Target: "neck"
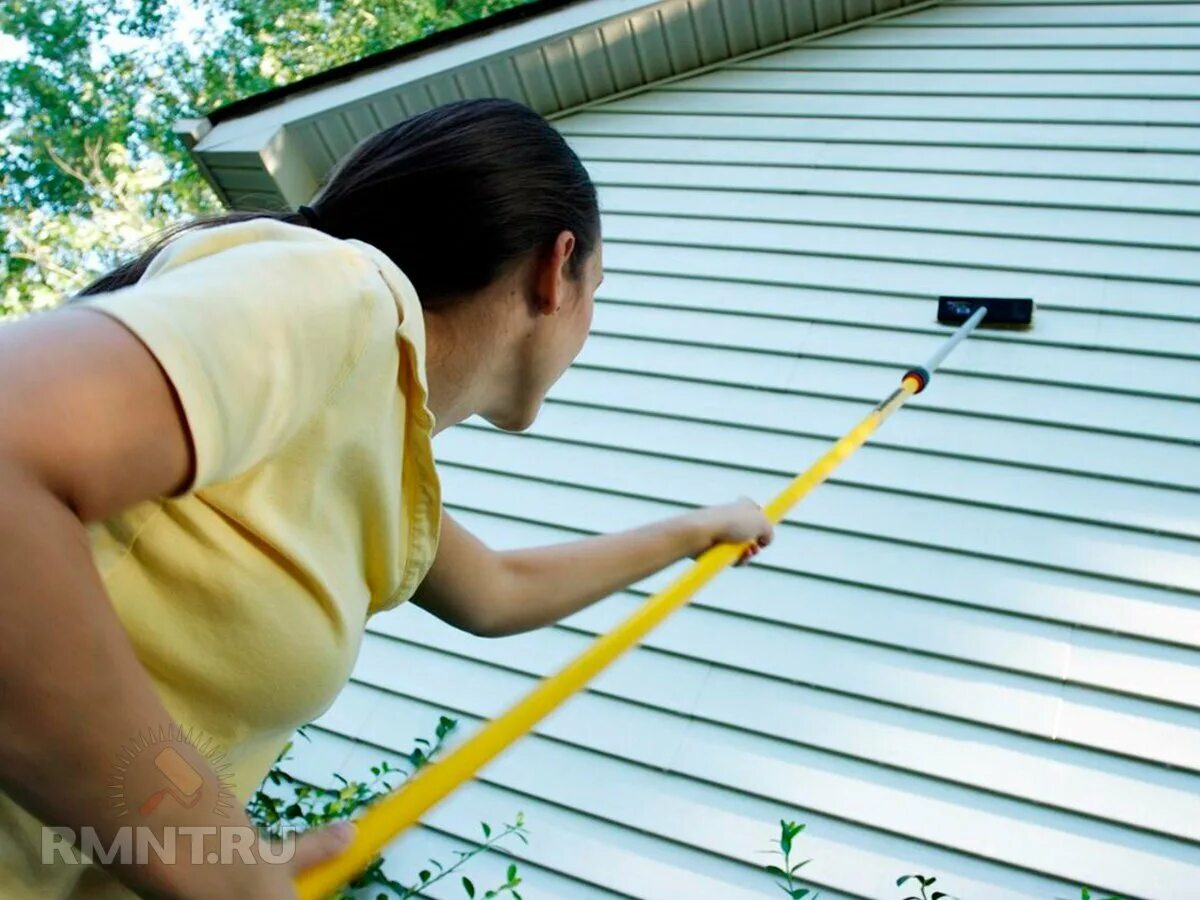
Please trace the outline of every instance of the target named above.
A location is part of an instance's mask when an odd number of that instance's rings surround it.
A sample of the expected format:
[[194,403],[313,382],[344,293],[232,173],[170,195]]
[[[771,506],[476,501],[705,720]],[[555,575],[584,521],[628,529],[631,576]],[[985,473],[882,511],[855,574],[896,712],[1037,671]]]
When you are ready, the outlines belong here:
[[429,394],[428,404],[436,419],[435,434],[490,407],[509,375],[501,370],[500,362],[506,355],[504,347],[508,330],[493,312],[502,307],[491,298],[474,298],[442,309],[424,311],[426,343],[426,371]]

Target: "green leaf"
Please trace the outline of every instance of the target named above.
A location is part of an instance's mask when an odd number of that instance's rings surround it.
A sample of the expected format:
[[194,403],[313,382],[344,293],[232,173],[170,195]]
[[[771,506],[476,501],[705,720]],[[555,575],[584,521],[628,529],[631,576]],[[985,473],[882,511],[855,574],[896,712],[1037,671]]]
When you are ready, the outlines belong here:
[[475,894],[475,888],[470,879],[463,875],[462,880],[462,884],[468,896],[469,897],[473,898]]
[[522,897],[520,893],[514,890],[512,893],[515,900],[522,900]]
[[782,878],[786,880],[789,876],[781,868],[775,865],[766,865],[766,871],[776,877]]
[[919,876],[909,875],[905,875],[897,879],[896,883],[897,887],[903,885],[906,881],[910,879]]
[[432,873],[428,870],[421,870],[419,873],[419,877],[422,882],[428,881],[432,877]]
[[507,878],[508,882],[512,883],[517,876],[517,866],[514,864],[510,864],[506,870]]

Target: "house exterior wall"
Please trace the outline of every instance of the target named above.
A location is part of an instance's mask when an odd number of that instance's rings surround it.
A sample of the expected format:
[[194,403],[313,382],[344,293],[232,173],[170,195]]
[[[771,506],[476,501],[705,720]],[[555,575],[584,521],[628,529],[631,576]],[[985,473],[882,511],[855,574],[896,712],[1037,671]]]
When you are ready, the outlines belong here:
[[[267,103],[251,97],[210,113],[211,120],[183,119],[174,126],[221,197],[230,207],[245,209],[305,204],[317,192],[322,176],[358,142],[384,128],[439,105],[473,97],[503,97],[520,101],[548,117],[624,92],[792,41],[847,27],[871,17],[884,17],[907,6],[930,5],[930,0],[574,0],[523,20],[455,39],[431,50],[400,46],[402,59],[370,57],[354,64],[355,73],[341,76],[338,69],[281,88],[288,93]],[[261,108],[236,113],[237,107],[261,103]],[[364,71],[356,71],[361,62],[372,64]],[[480,23],[505,17],[503,12]]]
[[[813,859],[801,872],[826,897],[904,897],[894,879],[914,871],[938,876],[937,887],[964,898],[1078,897],[1078,885],[1167,900],[1200,896],[1200,135],[1200,3],[999,3],[949,3],[714,71],[557,120],[601,188],[606,270],[590,339],[527,434],[505,434],[474,418],[435,440],[447,509],[495,549],[506,549],[618,530],[746,493],[764,504],[934,348],[948,331],[934,323],[936,295],[1032,296],[1039,306],[1031,332],[980,332],[958,349],[932,383],[778,527],[776,541],[749,566],[724,573],[634,650],[392,845],[388,867],[398,879],[523,809],[531,843],[506,842],[524,872],[526,898],[753,898],[778,895],[762,868],[782,817],[806,823],[793,859]],[[508,706],[687,567],[681,563],[544,631],[494,640],[470,637],[407,605],[372,620],[351,685],[299,749],[298,768],[318,779],[335,769],[353,778],[431,731],[440,713],[458,717],[463,735]],[[483,857],[472,864],[483,884],[509,860]],[[458,884],[442,884],[428,896],[460,897]]]

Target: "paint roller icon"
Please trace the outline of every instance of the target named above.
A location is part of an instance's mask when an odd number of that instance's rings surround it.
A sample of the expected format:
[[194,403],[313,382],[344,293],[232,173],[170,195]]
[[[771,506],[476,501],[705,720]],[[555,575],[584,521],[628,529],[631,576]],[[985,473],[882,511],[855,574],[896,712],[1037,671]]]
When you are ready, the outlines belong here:
[[168,747],[157,754],[154,760],[154,764],[167,780],[167,786],[155,792],[139,808],[140,815],[146,815],[153,811],[167,795],[171,795],[182,807],[191,808],[199,799],[203,781],[199,773],[173,748]]

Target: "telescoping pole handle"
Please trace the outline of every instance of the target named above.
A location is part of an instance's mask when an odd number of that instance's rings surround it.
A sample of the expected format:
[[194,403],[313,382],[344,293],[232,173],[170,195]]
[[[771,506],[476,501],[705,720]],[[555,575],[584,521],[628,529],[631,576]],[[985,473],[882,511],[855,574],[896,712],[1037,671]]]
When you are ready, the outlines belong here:
[[[294,881],[300,900],[321,900],[355,878],[391,840],[529,730],[681,606],[718,573],[739,559],[753,541],[739,543],[723,542],[708,549],[670,585],[648,598],[636,611],[555,674],[542,681],[512,707],[482,727],[440,761],[427,764],[399,788],[372,804],[356,821],[356,836],[340,855],[303,871]],[[928,362],[925,368],[905,373],[900,385],[806,471],[798,475],[762,510],[771,523],[779,523],[788,510],[828,477],[831,472],[864,443],[881,423],[928,382],[929,375],[977,324],[987,310],[980,310],[967,321]]]
[[905,374],[905,378],[912,377],[920,383],[915,393],[920,393],[930,381],[932,374],[941,364],[953,349],[973,331],[983,321],[989,309],[985,306],[977,309],[931,357],[924,366],[915,367]]

